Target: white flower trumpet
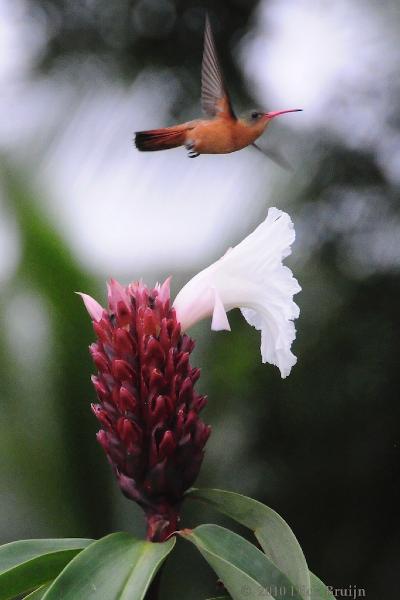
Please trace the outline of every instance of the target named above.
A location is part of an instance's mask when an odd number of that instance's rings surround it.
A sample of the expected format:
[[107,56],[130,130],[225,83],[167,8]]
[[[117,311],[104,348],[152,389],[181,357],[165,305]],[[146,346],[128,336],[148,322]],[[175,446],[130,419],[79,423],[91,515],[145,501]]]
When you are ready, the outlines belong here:
[[301,290],[290,269],[282,264],[283,259],[290,255],[295,236],[293,224],[288,214],[275,208],[270,208],[266,219],[254,231],[235,247],[231,249],[219,260],[193,277],[178,294],[173,304],[179,321],[184,331],[205,317],[212,316],[211,329],[216,330],[231,330],[226,312],[239,307],[247,322],[261,332],[261,349],[262,361],[276,365],[280,370],[282,378],[286,378],[297,359],[291,351],[291,345],[295,338],[295,329],[293,321],[299,316],[299,309],[292,297]]

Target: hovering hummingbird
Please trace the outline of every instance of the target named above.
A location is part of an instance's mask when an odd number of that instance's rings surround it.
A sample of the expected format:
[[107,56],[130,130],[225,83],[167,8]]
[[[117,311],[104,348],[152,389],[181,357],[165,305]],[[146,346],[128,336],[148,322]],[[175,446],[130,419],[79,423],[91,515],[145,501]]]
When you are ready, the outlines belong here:
[[199,120],[195,120],[165,128],[143,131],[135,133],[135,145],[141,151],[154,151],[170,149],[181,146],[185,146],[191,159],[203,154],[214,154],[231,153],[252,145],[283,166],[287,166],[284,160],[274,151],[264,151],[255,144],[255,140],[263,133],[273,118],[286,113],[299,111],[303,109],[295,109],[266,112],[259,110],[254,110],[241,118],[237,118],[234,112],[230,98],[224,83],[222,72],[218,59],[213,35],[208,15],[206,15],[201,80],[201,101],[203,112],[210,118]]

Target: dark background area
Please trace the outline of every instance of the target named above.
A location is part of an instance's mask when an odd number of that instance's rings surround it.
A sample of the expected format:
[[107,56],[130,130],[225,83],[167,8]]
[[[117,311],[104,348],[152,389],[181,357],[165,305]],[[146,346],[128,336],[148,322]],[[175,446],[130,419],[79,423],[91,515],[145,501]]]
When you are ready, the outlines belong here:
[[[198,485],[224,488],[248,494],[274,508],[291,525],[305,553],[310,569],[330,586],[365,588],[369,599],[398,597],[399,541],[399,476],[400,198],[400,92],[397,43],[400,26],[399,5],[389,2],[381,3],[378,14],[374,4],[340,2],[343,28],[354,38],[354,52],[344,61],[353,68],[355,87],[337,86],[327,96],[323,118],[309,119],[305,127],[285,123],[271,132],[271,141],[282,145],[295,161],[294,173],[272,176],[255,157],[254,170],[242,168],[255,202],[243,221],[239,209],[228,218],[239,221],[229,238],[215,229],[211,259],[193,257],[193,267],[173,265],[174,289],[247,233],[264,217],[273,192],[277,204],[292,215],[298,237],[288,262],[303,288],[296,300],[301,309],[294,351],[299,360],[288,379],[282,381],[276,368],[260,364],[258,332],[250,329],[237,311],[230,315],[232,333],[209,333],[209,323],[198,324],[192,334],[199,342],[192,362],[203,369],[199,389],[210,397],[205,420],[214,427]],[[88,319],[73,291],[83,290],[103,301],[106,275],[115,275],[125,282],[142,276],[149,284],[168,275],[156,257],[163,251],[149,243],[148,254],[155,258],[139,271],[141,258],[111,269],[85,258],[51,203],[57,201],[57,186],[72,197],[79,172],[50,185],[43,174],[52,160],[51,150],[70,124],[71,113],[63,108],[56,120],[49,99],[47,128],[33,139],[34,129],[26,134],[17,118],[0,130],[0,188],[3,267],[0,279],[1,518],[1,542],[30,537],[98,537],[118,528],[142,534],[141,511],[120,496],[95,437],[96,425],[88,404],[93,400],[87,347],[93,337]],[[33,0],[19,3],[14,23],[22,21],[41,37],[24,76],[33,87],[36,81],[71,91],[78,107],[90,84],[94,100],[99,88],[131,89],[144,73],[168,73],[176,89],[168,102],[166,124],[197,115],[204,15],[208,7],[231,94],[240,107],[260,103],[245,81],[237,50],[256,35],[261,12],[276,11],[277,3],[250,1],[215,2],[156,0],[132,2]],[[214,576],[190,547],[182,544],[164,573],[164,598],[202,599],[216,591]],[[369,20],[371,50],[370,69],[358,54],[357,32],[365,26],[358,14]],[[220,517],[194,504],[185,508],[184,527],[206,519],[226,523]],[[148,228],[153,239],[165,225],[155,209],[153,221],[145,223],[132,213],[132,245],[138,228]],[[175,150],[180,192],[190,204],[190,175],[183,179],[186,157]],[[110,228],[117,228],[127,214],[115,215],[116,205],[118,190],[109,196]],[[312,33],[305,27],[309,3],[304,0],[296,15],[304,13],[304,37],[319,33],[317,19]],[[98,216],[95,209],[76,235],[88,235]],[[93,129],[93,152],[109,141],[100,131]],[[119,113],[104,112],[104,122],[111,133]],[[154,164],[151,176],[160,186],[165,172]],[[29,123],[30,101],[17,93]],[[113,238],[103,237],[104,252],[113,254]],[[89,199],[96,173],[84,181]],[[227,156],[221,166],[229,179],[232,167]],[[170,236],[172,245],[184,229],[182,224]],[[263,35],[274,39],[274,19]],[[204,179],[211,177],[210,162],[204,162]],[[333,20],[333,36],[342,34],[342,28]],[[161,126],[159,113],[154,115],[154,126]],[[137,160],[134,150],[129,147],[129,160]],[[302,107],[313,116],[316,106]],[[77,129],[69,133],[80,144]],[[4,1],[1,16],[9,18]],[[142,192],[134,188],[131,202]],[[115,179],[122,182],[117,165]]]

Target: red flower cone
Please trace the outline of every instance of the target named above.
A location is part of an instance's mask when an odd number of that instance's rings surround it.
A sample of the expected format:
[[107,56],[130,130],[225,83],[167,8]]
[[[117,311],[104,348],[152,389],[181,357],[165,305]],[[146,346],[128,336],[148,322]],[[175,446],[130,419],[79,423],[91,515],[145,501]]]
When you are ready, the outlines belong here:
[[81,294],[92,319],[97,341],[89,347],[98,372],[92,379],[99,402],[91,406],[102,427],[97,436],[117,477],[122,492],[129,498],[137,502],[145,511],[147,523],[147,539],[161,542],[178,528],[180,508],[184,492],[194,483],[202,462],[205,445],[211,430],[198,416],[206,403],[206,397],[199,394],[193,389],[201,371],[190,366],[189,359],[195,342],[182,332],[174,311],[170,304],[169,280],[151,290],[138,281],[125,287],[112,280],[108,287],[108,308],[104,309],[91,297]]

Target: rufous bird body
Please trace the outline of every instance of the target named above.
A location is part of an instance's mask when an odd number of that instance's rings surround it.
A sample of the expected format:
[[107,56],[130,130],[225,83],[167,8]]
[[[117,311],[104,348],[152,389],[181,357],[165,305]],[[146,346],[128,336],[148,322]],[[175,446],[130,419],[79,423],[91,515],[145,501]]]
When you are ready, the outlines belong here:
[[[139,132],[135,133],[135,143],[137,148],[142,151],[151,151],[164,150],[181,146],[185,146],[188,151],[189,157],[193,158],[201,154],[219,154],[235,152],[251,145],[259,149],[255,142],[263,133],[273,118],[284,113],[300,111],[302,109],[294,109],[270,112],[254,110],[242,118],[237,118],[233,110],[229,95],[224,84],[222,73],[218,59],[209,19],[207,15],[206,19],[202,68],[202,81],[201,102],[203,110],[209,118],[191,121],[170,127]],[[274,152],[262,151],[281,164],[285,162]]]

